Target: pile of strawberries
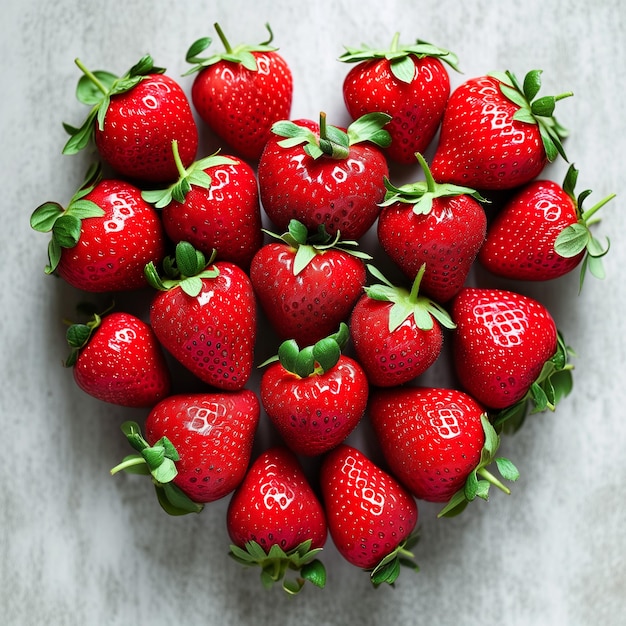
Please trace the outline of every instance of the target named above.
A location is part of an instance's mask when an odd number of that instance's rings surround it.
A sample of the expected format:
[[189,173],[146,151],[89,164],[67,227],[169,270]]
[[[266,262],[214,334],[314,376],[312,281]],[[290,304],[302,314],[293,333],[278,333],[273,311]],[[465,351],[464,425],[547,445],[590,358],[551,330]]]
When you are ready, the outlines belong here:
[[[411,550],[417,536],[418,500],[442,503],[441,516],[455,515],[476,497],[487,499],[491,484],[507,492],[519,473],[510,460],[497,456],[501,434],[518,430],[528,413],[553,409],[572,386],[571,352],[545,305],[515,291],[466,286],[475,261],[494,275],[520,281],[549,281],[575,269],[603,277],[602,258],[609,248],[589,232],[596,213],[612,196],[585,210],[582,205],[590,191],[575,195],[577,170],[571,165],[563,184],[537,178],[549,161],[566,157],[562,141],[567,132],[553,116],[557,101],[572,94],[538,97],[542,72],[532,69],[521,82],[511,71],[468,79],[452,92],[447,68],[458,69],[456,55],[422,41],[403,46],[395,36],[389,50],[347,49],[338,60],[351,64],[342,93],[352,123],[346,129],[329,124],[323,111],[313,119],[289,119],[294,85],[290,69],[269,40],[259,45],[232,47],[216,24],[225,52],[203,56],[212,43],[208,37],[195,42],[186,55],[194,76],[189,100],[181,86],[146,55],[122,77],[80,66],[77,97],[91,109],[82,127],[64,126],[70,136],[62,152],[71,155],[91,146],[98,158],[67,206],[47,201],[32,212],[31,227],[50,235],[47,269],[84,294],[151,293],[145,319],[113,306],[67,328],[71,353],[66,363],[82,391],[110,404],[147,409],[145,423],[125,422],[122,429],[134,451],[111,470],[149,475],[163,509],[173,515],[200,512],[208,503],[231,495],[226,521],[233,557],[244,565],[259,565],[265,586],[280,580],[285,591],[296,594],[307,580],[322,588],[327,576],[319,554],[329,537],[345,560],[368,572],[374,586],[395,581],[403,564],[416,568]],[[421,386],[418,378],[440,358],[444,341],[450,344],[456,388]],[[363,419],[368,419],[386,466],[381,467],[345,440]],[[276,356],[261,364],[254,361],[262,314],[276,338]],[[253,444],[263,411],[282,443],[253,456]],[[220,140],[224,149],[198,159],[199,123]],[[191,393],[177,389],[170,371],[174,362],[203,387]],[[396,186],[390,179],[389,163],[415,170],[415,183]],[[359,241],[374,228],[379,246],[374,257],[361,250]],[[396,285],[379,270],[384,258],[407,279]],[[302,469],[304,458],[318,460],[315,477]],[[440,134],[430,166],[422,155]],[[249,385],[255,366],[262,369],[258,390]]]

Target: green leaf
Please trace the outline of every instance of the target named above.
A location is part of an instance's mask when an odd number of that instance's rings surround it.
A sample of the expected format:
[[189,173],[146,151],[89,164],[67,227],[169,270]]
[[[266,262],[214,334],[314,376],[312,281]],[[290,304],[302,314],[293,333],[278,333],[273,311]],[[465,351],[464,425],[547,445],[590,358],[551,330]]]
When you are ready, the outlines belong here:
[[292,338],[281,343],[278,349],[278,359],[284,369],[290,372],[295,372],[297,357],[300,351],[297,342]]
[[320,560],[316,559],[306,564],[301,568],[300,573],[303,579],[308,581],[319,588],[324,588],[326,583],[327,577],[325,566],[323,564]]
[[72,202],[67,209],[67,213],[80,220],[91,218],[103,217],[105,214],[105,210],[92,201],[80,199]]
[[180,287],[184,293],[191,297],[197,297],[201,293],[203,285],[202,279],[197,276],[189,276],[191,277],[186,277],[178,283]]
[[81,223],[80,219],[66,213],[56,220],[53,227],[53,237],[62,248],[72,248],[76,246],[80,238],[81,230]]
[[578,222],[568,226],[561,231],[555,240],[554,249],[561,257],[570,258],[576,256],[585,249],[590,238],[590,234],[587,226]]
[[[105,71],[96,70],[89,75],[83,74],[79,79],[76,90],[76,97],[81,103],[89,105],[97,105],[103,100],[104,94],[102,87],[106,90],[110,90],[118,78],[117,76],[109,72]],[[94,82],[93,77],[97,78],[98,83]]]
[[388,132],[383,127],[391,121],[392,117],[385,113],[376,112],[366,114],[351,123],[347,129],[348,136],[350,145],[367,141],[371,142],[383,148],[388,147],[391,143],[391,137]]
[[528,101],[532,101],[536,96],[540,90],[542,82],[541,83],[541,78],[542,70],[530,70],[526,75],[523,82],[523,92],[525,96]]
[[155,489],[159,503],[165,512],[172,516],[180,516],[192,513],[200,513],[203,509],[203,505],[199,503],[195,503],[184,494],[177,486],[172,483],[168,483],[161,485],[155,485]]
[[56,220],[63,214],[64,208],[59,203],[53,202],[45,202],[35,209],[30,218],[30,227],[39,232],[50,232],[52,229]]
[[501,475],[507,480],[514,482],[518,480],[520,475],[517,468],[508,458],[499,457],[495,459],[496,466]]
[[313,357],[320,367],[323,373],[328,371],[336,365],[341,355],[341,349],[337,342],[332,338],[328,337],[318,341],[313,347]]
[[390,61],[390,68],[393,75],[402,82],[409,84],[412,82],[415,76],[415,64],[413,60],[410,56],[402,56]]
[[302,272],[315,257],[318,253],[314,247],[309,245],[300,245],[297,249],[294,259],[293,268],[293,273],[296,277]]

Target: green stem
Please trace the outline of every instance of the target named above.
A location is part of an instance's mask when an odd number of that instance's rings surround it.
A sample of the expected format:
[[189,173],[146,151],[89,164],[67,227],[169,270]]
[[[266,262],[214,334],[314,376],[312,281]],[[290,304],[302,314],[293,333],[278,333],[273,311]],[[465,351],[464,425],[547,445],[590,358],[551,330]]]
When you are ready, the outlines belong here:
[[100,80],[96,77],[94,73],[89,70],[80,60],[81,59],[76,58],[75,63],[79,68],[93,83],[104,95],[108,95],[108,90]]
[[505,485],[485,468],[481,468],[476,472],[479,474],[489,482],[493,485],[502,490],[504,493],[509,494],[511,493],[509,488]]
[[555,96],[554,95],[554,100],[557,101],[561,100],[565,98],[570,97],[574,95],[573,92],[565,92],[565,93]]
[[433,193],[436,187],[436,183],[424,158],[420,153],[416,153],[416,157],[424,173],[427,186],[427,192]]
[[581,220],[585,223],[587,223],[590,217],[591,217],[601,208],[614,198],[617,195],[614,193],[606,197],[595,205],[589,209],[583,212],[581,216]]
[[319,134],[321,139],[326,140],[327,138],[327,120],[326,113],[324,112],[320,112],[319,127]]
[[232,52],[232,48],[230,44],[220,26],[217,22],[216,24],[215,22],[214,27],[227,53],[231,53]]
[[390,50],[391,52],[395,52],[398,50],[398,46],[400,33],[396,31],[393,38],[390,46]]
[[130,467],[137,466],[137,465],[146,464],[145,458],[138,456],[134,456],[127,459],[110,470],[111,475],[113,475]]
[[178,146],[178,140],[172,140],[172,149],[173,155],[177,170],[179,174],[180,178],[186,177],[187,172],[182,161],[180,157]]
[[421,266],[415,278],[410,292],[409,299],[411,303],[416,303],[418,299],[419,288],[426,268],[426,264],[424,262]]

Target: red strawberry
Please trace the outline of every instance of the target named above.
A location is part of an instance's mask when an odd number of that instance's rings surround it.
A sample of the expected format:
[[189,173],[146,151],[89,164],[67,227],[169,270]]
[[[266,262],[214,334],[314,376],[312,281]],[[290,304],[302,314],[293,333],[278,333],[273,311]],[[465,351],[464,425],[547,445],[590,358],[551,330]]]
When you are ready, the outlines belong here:
[[341,353],[342,348],[349,337],[348,327],[343,323],[337,333],[301,350],[295,341],[289,340],[281,344],[278,353],[278,362],[272,362],[262,376],[260,386],[261,402],[270,419],[290,449],[297,454],[308,456],[320,455],[343,442],[359,423],[366,409],[368,394],[367,376],[357,362]]
[[340,322],[347,320],[354,304],[361,293],[366,281],[366,270],[362,259],[371,258],[356,249],[356,241],[340,241],[337,235],[333,240],[321,226],[315,235],[310,235],[305,226],[296,220],[289,222],[289,230],[279,238],[279,242],[269,243],[262,247],[253,258],[250,269],[250,277],[257,297],[272,326],[282,339],[293,339],[301,345],[310,345],[336,330]]
[[121,312],[112,312],[102,317],[96,313],[88,323],[73,323],[67,330],[67,339],[72,351],[66,362],[66,367],[72,367],[75,381],[82,390],[99,400],[128,407],[152,407],[170,392],[170,376],[161,347],[150,326],[132,314]]
[[[285,591],[291,594],[297,593],[307,580],[319,587],[325,586],[325,568],[317,558],[326,541],[327,529],[325,515],[321,504],[310,485],[296,457],[286,448],[274,447],[264,451],[253,463],[242,483],[232,496],[227,513],[227,529],[232,541],[231,554],[235,560],[246,566],[258,566],[262,567],[261,580],[266,588],[281,580]],[[284,579],[288,570],[299,571],[299,576],[295,581]]]
[[340,445],[325,457],[321,467],[320,482],[330,535],[338,551],[348,562],[369,572],[373,584],[377,586],[383,583],[394,584],[400,572],[400,565],[411,565],[416,572],[419,568],[410,560],[414,556],[409,550],[418,538],[413,532],[417,524],[418,510],[413,496],[394,478],[376,465],[360,451],[348,445]]
[[143,191],[143,198],[160,209],[165,232],[173,242],[186,241],[209,257],[215,251],[215,260],[232,262],[247,270],[253,256],[262,245],[263,239],[258,187],[255,173],[251,166],[237,158],[215,154],[195,162],[187,168],[182,167],[178,155],[177,143],[173,142],[173,148],[177,163],[180,167],[179,180],[166,189]]
[[49,262],[45,271],[49,274],[56,272],[73,287],[89,292],[105,292],[134,290],[147,285],[143,269],[148,262],[160,263],[165,253],[165,237],[159,216],[152,206],[144,201],[138,188],[124,181],[111,179],[101,180],[99,168],[92,168],[87,175],[85,183],[75,194],[65,209],[56,202],[47,202],[39,206],[32,214],[30,224],[36,231],[52,233],[48,251]]
[[435,182],[423,157],[418,152],[417,156],[427,180],[396,187],[386,180],[387,191],[377,226],[378,239],[382,248],[407,277],[413,281],[423,264],[427,265],[420,286],[421,291],[440,303],[446,303],[463,287],[473,262],[484,240],[487,228],[486,214],[478,201],[484,200],[477,192],[469,188]]
[[345,77],[343,85],[343,96],[349,114],[355,119],[367,113],[382,112],[391,115],[392,119],[386,127],[392,139],[391,144],[385,151],[389,158],[400,163],[413,163],[415,153],[425,151],[433,139],[439,127],[450,92],[450,81],[444,62],[458,71],[456,55],[420,40],[410,45],[398,44],[400,34],[396,33],[388,50],[346,47],[346,52],[338,58],[341,62],[358,63]]
[[365,288],[366,293],[359,300],[353,310],[350,320],[350,330],[357,359],[365,371],[371,385],[384,387],[401,385],[424,373],[436,360],[441,352],[443,341],[442,325],[447,328],[455,327],[445,310],[433,301],[418,293],[425,266],[418,273],[410,291],[390,283],[374,266],[369,266],[372,273],[383,282]]
[[242,269],[229,262],[207,262],[203,254],[194,249],[188,242],[179,242],[176,247],[175,259],[167,258],[164,263],[166,277],[161,279],[154,265],[148,265],[146,271],[150,284],[161,291],[153,299],[150,311],[150,320],[155,333],[164,347],[184,366],[199,379],[219,389],[232,391],[242,389],[251,375],[256,334],[256,306],[252,286],[248,277]]
[[553,409],[560,396],[568,391],[571,384],[567,352],[551,315],[544,305],[528,296],[505,290],[467,287],[462,290],[451,304],[451,316],[457,327],[453,335],[453,357],[458,378],[465,389],[484,405],[492,409],[507,409],[514,406],[522,410],[530,399],[534,402],[536,410]]
[[64,154],[73,154],[85,148],[93,138],[101,158],[120,175],[144,182],[163,182],[177,179],[177,169],[171,150],[172,140],[178,141],[181,162],[186,166],[195,159],[198,143],[198,132],[189,102],[180,85],[170,77],[163,74],[166,70],[154,66],[152,58],[147,54],[123,76],[118,77],[108,72],[100,71],[91,72],[77,58],[76,63],[84,74],[79,81],[77,91],[78,100],[93,107],[83,125],[77,129],[65,124],[66,129],[71,135],[63,150]]
[[126,422],[121,428],[138,453],[125,458],[122,463],[111,470],[112,475],[124,469],[131,473],[151,474],[161,506],[170,514],[175,515],[201,511],[203,504],[221,499],[233,491],[243,480],[250,460],[255,432],[258,424],[260,409],[256,395],[250,389],[235,392],[183,394],[170,396],[160,402],[152,409],[145,422],[145,440],[136,422]]
[[501,475],[508,480],[517,480],[518,472],[514,465],[506,459],[495,457],[500,440],[483,409],[472,397],[458,390],[420,387],[373,390],[369,411],[375,434],[385,458],[392,472],[417,498],[433,502],[449,502],[438,515],[453,515],[459,513],[467,503],[478,497],[487,499],[490,485],[494,485],[509,494],[509,489],[486,468],[494,460]]
[[215,24],[215,28],[225,49],[224,53],[203,57],[198,56],[211,45],[210,37],[202,38],[193,43],[186,55],[186,61],[194,65],[186,74],[199,72],[193,83],[191,97],[195,108],[202,119],[217,136],[225,141],[238,153],[247,159],[258,159],[271,133],[270,129],[274,122],[289,117],[293,94],[293,79],[288,65],[270,44],[273,38],[271,29],[266,25],[270,36],[267,41],[257,45],[240,45],[231,47],[219,25]]
[[532,70],[526,75],[522,86],[511,72],[476,77],[465,82],[455,89],[448,101],[442,122],[439,143],[431,165],[433,175],[439,182],[448,182],[483,190],[511,189],[526,183],[540,174],[548,161],[554,161],[559,154],[566,159],[561,140],[567,133],[553,116],[556,101],[573,94],[569,93],[535,99],[541,86],[541,70]]
[[364,116],[354,122],[345,130],[326,124],[326,118],[322,112],[319,124],[310,120],[278,121],[272,128],[274,135],[268,142],[260,158],[258,168],[261,202],[267,215],[279,229],[286,230],[291,219],[301,221],[309,230],[315,230],[321,223],[332,236],[339,231],[344,239],[357,240],[374,224],[379,212],[378,204],[384,197],[384,179],[388,174],[387,162],[380,148],[389,145],[391,138],[383,127],[391,118],[387,114],[377,113]]
[[594,223],[591,219],[600,208],[613,198],[614,193],[587,210],[583,211],[583,201],[592,192],[584,191],[577,198],[574,191],[579,171],[572,165],[568,170],[562,186],[550,180],[537,180],[529,183],[516,193],[498,213],[489,228],[485,242],[478,256],[479,261],[492,273],[509,279],[542,281],[560,277],[570,272],[582,262],[580,281],[581,288],[587,267],[596,276],[602,278],[604,273],[601,257],[608,253],[609,245],[603,246],[592,235],[589,226]]

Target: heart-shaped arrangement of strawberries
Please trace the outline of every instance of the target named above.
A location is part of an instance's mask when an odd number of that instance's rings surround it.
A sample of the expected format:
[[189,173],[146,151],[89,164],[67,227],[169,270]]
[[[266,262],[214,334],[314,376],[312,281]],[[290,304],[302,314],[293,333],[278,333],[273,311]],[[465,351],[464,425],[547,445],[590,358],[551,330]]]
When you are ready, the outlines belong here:
[[[568,158],[563,144],[567,132],[554,115],[558,101],[573,95],[541,96],[541,70],[529,70],[521,80],[510,70],[467,79],[452,90],[449,72],[460,65],[453,53],[420,40],[404,46],[395,35],[389,49],[347,48],[337,61],[349,63],[342,94],[351,122],[343,128],[318,111],[305,119],[290,119],[294,77],[269,37],[259,45],[232,46],[216,24],[223,51],[208,55],[211,37],[193,42],[187,53],[190,96],[147,55],[122,76],[87,68],[79,59],[78,99],[91,108],[82,126],[64,125],[70,136],[62,152],[72,155],[91,145],[99,157],[67,205],[46,201],[31,213],[31,228],[49,235],[47,273],[58,275],[82,296],[116,297],[133,293],[143,305],[139,315],[112,305],[68,327],[69,367],[79,388],[102,402],[146,410],[145,421],[122,424],[133,453],[111,462],[112,471],[149,475],[162,509],[170,515],[198,514],[213,501],[230,496],[226,523],[234,561],[259,568],[266,588],[278,581],[289,594],[297,593],[307,581],[320,588],[326,583],[323,549],[329,540],[349,563],[367,572],[374,586],[396,581],[402,564],[415,569],[419,501],[441,503],[440,518],[459,514],[475,498],[487,500],[491,486],[508,493],[519,472],[512,461],[497,455],[501,437],[515,433],[532,413],[554,410],[572,388],[572,352],[546,305],[516,290],[476,284],[471,269],[512,281],[550,281],[575,270],[603,278],[602,258],[610,247],[591,233],[597,212],[613,195],[583,209],[589,191],[574,194],[578,171],[570,165],[563,183],[541,177],[548,162]],[[378,463],[346,440],[368,419]],[[438,360],[448,358],[453,384],[424,385],[421,378]],[[224,145],[220,151],[198,157],[200,123]],[[264,416],[277,443],[254,454],[255,437]],[[260,338],[275,349],[262,363],[257,350]],[[366,234],[375,238],[374,250],[361,246]],[[391,180],[403,169],[410,184]]]

